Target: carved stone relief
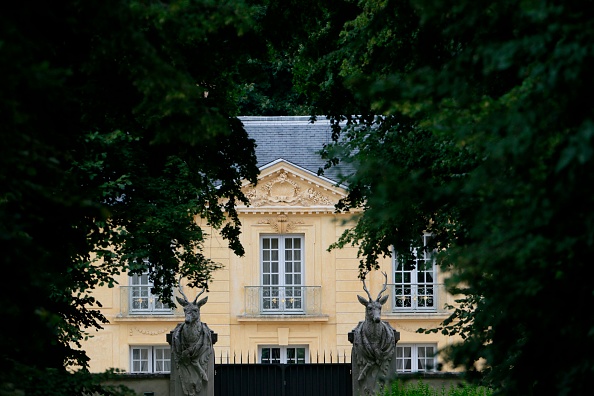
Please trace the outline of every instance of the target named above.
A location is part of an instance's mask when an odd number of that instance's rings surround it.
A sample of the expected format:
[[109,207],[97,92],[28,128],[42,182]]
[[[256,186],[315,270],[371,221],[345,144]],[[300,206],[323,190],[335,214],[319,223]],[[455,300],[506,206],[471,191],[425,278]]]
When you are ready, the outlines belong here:
[[[171,330],[169,329],[164,329],[166,328],[152,330],[141,328],[133,328],[139,333],[145,335],[156,335],[163,334],[169,331]],[[132,329],[130,329],[130,335],[132,335]]]
[[270,218],[259,221],[258,224],[266,224],[270,225],[274,229],[276,233],[282,234],[287,233],[294,231],[295,227],[305,223],[301,221],[289,221],[287,215],[283,214],[279,214],[275,219],[270,219]]
[[284,205],[291,205],[310,206],[319,205],[332,206],[336,203],[328,197],[325,193],[320,192],[318,188],[307,185],[296,180],[296,178],[282,169],[277,177],[272,180],[267,182],[260,186],[249,188],[246,194],[251,206],[258,207],[269,205],[273,206]]

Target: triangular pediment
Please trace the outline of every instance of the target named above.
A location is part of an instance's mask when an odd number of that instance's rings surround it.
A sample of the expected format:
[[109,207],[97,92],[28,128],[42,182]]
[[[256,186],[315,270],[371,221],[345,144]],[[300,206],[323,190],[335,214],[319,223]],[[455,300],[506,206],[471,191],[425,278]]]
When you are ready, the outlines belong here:
[[346,196],[346,189],[337,186],[334,182],[284,160],[278,160],[261,168],[257,185],[247,183],[243,186],[242,190],[250,202],[249,206],[238,206],[238,211],[261,211],[280,210],[303,211],[333,211],[336,204],[342,198]]

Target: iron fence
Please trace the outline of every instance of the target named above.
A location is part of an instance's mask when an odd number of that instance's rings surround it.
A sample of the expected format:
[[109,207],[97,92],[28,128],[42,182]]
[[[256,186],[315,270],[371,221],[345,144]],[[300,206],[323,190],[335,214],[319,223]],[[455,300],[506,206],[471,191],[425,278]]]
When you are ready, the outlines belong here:
[[[215,374],[214,391],[217,396],[300,396],[307,395],[314,396],[318,395],[329,396],[352,396],[352,377],[351,364],[346,362],[346,354],[342,356],[343,362],[339,363],[340,355],[325,354],[317,355],[316,363],[294,364],[275,363],[267,364],[256,363],[256,356],[245,355],[219,356],[219,363],[215,363]],[[328,362],[324,361],[327,356]]]

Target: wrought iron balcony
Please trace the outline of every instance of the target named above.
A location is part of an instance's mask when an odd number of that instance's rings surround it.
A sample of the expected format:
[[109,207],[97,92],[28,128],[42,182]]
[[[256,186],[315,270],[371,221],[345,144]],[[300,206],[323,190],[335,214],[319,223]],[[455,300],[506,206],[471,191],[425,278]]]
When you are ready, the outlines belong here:
[[[398,284],[388,284],[387,291],[389,291],[391,298],[387,301],[391,302],[391,312],[424,312],[447,313],[448,311],[444,305],[453,303],[453,297],[447,293],[444,285],[435,283],[400,283]],[[389,313],[386,303],[384,310]]]
[[248,315],[321,315],[321,286],[245,286],[245,314]]
[[[151,286],[120,286],[120,310],[119,317],[125,317],[137,315],[164,315],[183,316],[183,308],[175,304],[172,308],[158,300],[158,297],[150,292]],[[174,291],[173,299],[174,301],[176,296],[181,296],[176,288]]]

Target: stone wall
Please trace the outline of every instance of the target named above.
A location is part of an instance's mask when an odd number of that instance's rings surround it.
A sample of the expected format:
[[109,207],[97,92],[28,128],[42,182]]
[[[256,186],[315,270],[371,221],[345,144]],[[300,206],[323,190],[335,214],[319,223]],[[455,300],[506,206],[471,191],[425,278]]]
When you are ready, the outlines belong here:
[[[120,384],[125,386],[134,390],[138,396],[170,396],[169,385],[169,374],[123,374],[115,380],[108,382],[111,384]],[[455,386],[462,382],[461,377],[459,373],[421,373],[410,374],[399,374],[398,378],[406,382],[410,381],[414,383],[421,381],[437,390],[441,390],[442,388],[449,389],[451,385]]]
[[138,396],[169,396],[170,392],[170,374],[122,374],[115,379],[107,382],[108,384],[123,385],[135,391]]

